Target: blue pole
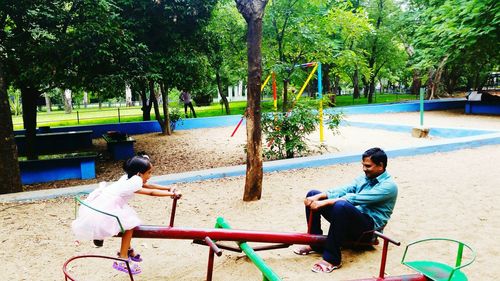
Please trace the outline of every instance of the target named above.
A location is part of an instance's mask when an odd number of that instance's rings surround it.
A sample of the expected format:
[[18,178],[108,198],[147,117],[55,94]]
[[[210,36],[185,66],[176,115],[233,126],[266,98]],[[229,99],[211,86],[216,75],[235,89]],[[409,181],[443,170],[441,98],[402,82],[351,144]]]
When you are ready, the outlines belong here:
[[321,62],[318,62],[318,68],[317,72],[318,78],[318,96],[321,100],[322,96],[322,77]]
[[320,62],[318,62],[317,74],[318,78],[317,77],[318,83],[318,88],[319,108],[319,121],[320,139],[321,144],[324,140],[324,136],[323,119],[323,110],[322,91],[322,66]]
[[423,127],[424,121],[424,95],[423,91],[420,91],[420,126]]

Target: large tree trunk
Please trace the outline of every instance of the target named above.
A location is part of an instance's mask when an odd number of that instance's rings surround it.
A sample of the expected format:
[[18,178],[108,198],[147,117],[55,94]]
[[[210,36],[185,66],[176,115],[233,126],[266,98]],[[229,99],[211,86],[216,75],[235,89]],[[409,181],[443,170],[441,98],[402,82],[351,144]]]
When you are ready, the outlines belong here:
[[219,93],[224,105],[225,109],[227,115],[230,115],[230,110],[229,103],[227,97],[227,96],[224,91],[222,85],[221,77],[220,76],[220,72],[218,68],[216,71],[216,81]]
[[438,67],[435,71],[430,70],[429,73],[429,77],[427,93],[427,98],[428,100],[432,100],[436,94],[437,97],[439,94],[439,86],[441,82],[441,76],[448,57],[447,56],[443,58]]
[[330,65],[328,64],[322,64],[322,80],[324,92],[326,92],[330,100],[330,106],[335,106],[336,101],[335,98],[335,94],[332,94],[331,87],[330,76],[329,78],[330,72]]
[[18,159],[17,148],[14,140],[12,119],[7,90],[7,86],[4,78],[3,67],[2,63],[0,61],[0,137],[3,141],[0,147],[0,171],[2,171],[2,179],[0,182],[0,194],[16,192],[21,192],[22,188],[20,176],[20,172],[17,157]]
[[66,114],[70,114],[72,111],[72,91],[68,89],[65,89],[62,96],[64,103],[65,112]]
[[358,69],[356,66],[353,76],[353,97],[354,99],[358,99],[360,98],[359,81],[359,74]]
[[287,94],[288,90],[288,79],[284,79],[283,82],[283,93],[282,108],[282,112],[287,112],[288,110],[288,98]]
[[413,76],[411,88],[411,94],[418,96],[420,92],[421,85],[422,83],[419,70],[414,69],[412,75],[413,73]]
[[44,95],[46,107],[46,112],[51,112],[51,103],[49,95],[46,92]]
[[364,98],[367,98],[368,96],[369,88],[369,84],[367,79],[363,76],[362,75],[363,87],[363,94]]
[[25,132],[26,140],[26,154],[29,159],[37,159],[36,146],[36,131],[37,109],[36,103],[37,97],[41,94],[38,90],[33,87],[23,85],[21,88],[22,103],[23,113],[23,120]]
[[261,97],[261,84],[262,68],[261,64],[262,60],[261,53],[262,29],[262,20],[267,0],[235,0],[238,9],[245,19],[248,25],[247,42],[248,75],[247,116],[247,163],[245,189],[243,199],[245,201],[252,201],[261,199],[262,190],[263,166],[261,128],[261,109],[260,105]]
[[162,98],[162,104],[164,116],[165,132],[166,135],[170,135],[172,134],[172,130],[170,124],[168,97],[168,88],[166,88],[164,82],[160,82],[160,90]]
[[373,102],[373,96],[375,92],[375,77],[376,76],[372,75],[369,82],[368,100],[367,102],[370,104]]
[[140,91],[140,95],[142,103],[142,107],[141,109],[143,113],[143,121],[147,121],[151,120],[150,111],[152,106],[150,100],[148,100],[147,95],[147,90],[146,81],[142,80],[139,83]]
[[85,91],[83,93],[83,102],[84,108],[87,108],[89,101],[88,97],[88,93],[89,92]]
[[149,80],[149,87],[150,95],[150,99],[153,105],[156,119],[158,122],[161,128],[163,136],[164,135],[166,135],[166,127],[164,122],[162,118],[160,113],[159,108],[157,97],[154,88],[154,82],[153,80]]
[[[333,90],[333,94],[334,96],[340,93],[340,76],[338,74],[334,74],[334,79],[333,84],[334,82]],[[335,101],[334,99],[333,102]]]

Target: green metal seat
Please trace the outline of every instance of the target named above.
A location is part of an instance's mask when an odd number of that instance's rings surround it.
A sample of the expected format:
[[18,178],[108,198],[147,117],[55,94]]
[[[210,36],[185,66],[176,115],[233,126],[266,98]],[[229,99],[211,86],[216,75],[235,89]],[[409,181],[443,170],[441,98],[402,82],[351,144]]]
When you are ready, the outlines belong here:
[[[460,269],[471,264],[475,259],[475,252],[467,245],[459,241],[445,238],[431,238],[427,239],[416,241],[407,245],[401,262],[403,264],[422,274],[428,278],[435,281],[466,281],[468,280],[465,274]],[[458,247],[455,264],[454,266],[439,261],[417,260],[410,261],[406,260],[407,254],[410,247],[417,244],[421,244],[430,241],[447,241],[456,243]],[[466,263],[462,265],[462,259],[464,247],[468,249],[472,255],[471,259]]]

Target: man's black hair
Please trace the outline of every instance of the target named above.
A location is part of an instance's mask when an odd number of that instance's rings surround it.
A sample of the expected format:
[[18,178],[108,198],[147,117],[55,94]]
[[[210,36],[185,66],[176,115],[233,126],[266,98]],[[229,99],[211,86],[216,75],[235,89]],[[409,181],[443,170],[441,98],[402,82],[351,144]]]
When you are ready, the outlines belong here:
[[383,164],[384,170],[387,168],[387,156],[385,152],[381,149],[377,147],[375,147],[367,150],[363,153],[362,158],[363,159],[367,157],[371,157],[369,158],[377,165]]

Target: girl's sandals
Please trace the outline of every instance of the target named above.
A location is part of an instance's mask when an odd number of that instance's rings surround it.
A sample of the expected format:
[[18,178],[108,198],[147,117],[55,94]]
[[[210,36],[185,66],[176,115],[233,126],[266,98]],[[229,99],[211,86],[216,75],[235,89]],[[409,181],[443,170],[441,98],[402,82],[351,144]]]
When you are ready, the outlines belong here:
[[[129,248],[127,253],[130,260],[134,262],[142,262],[143,260],[140,254],[135,254],[134,250],[133,248]],[[117,255],[120,256],[120,252],[117,252]]]
[[[129,273],[129,269],[127,266],[127,262],[123,261],[115,261],[113,264],[113,268],[117,270],[122,272]],[[136,264],[130,261],[130,259],[129,258],[128,264],[130,268],[130,273],[134,275],[142,272],[142,270],[139,265]]]
[[137,262],[141,262],[144,260],[142,259],[140,254],[135,254],[134,250],[133,248],[129,248],[128,252],[128,256],[132,261]]
[[324,260],[322,260],[313,265],[314,266],[310,269],[314,272],[319,273],[331,273],[332,271],[341,267],[341,264],[337,265],[334,265],[329,263]]

